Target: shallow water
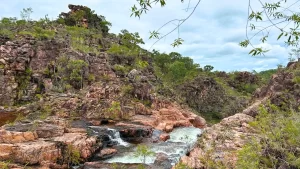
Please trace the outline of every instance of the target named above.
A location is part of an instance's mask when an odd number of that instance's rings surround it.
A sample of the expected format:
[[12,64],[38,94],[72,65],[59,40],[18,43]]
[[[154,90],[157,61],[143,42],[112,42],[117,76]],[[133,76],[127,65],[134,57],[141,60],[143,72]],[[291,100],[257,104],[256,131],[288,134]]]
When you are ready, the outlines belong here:
[[[155,143],[148,143],[146,144],[156,155],[148,157],[146,159],[145,163],[148,164],[152,164],[155,162],[156,156],[159,152],[160,153],[166,154],[172,165],[176,164],[182,156],[186,155],[191,149],[195,144],[197,141],[197,137],[201,134],[202,130],[197,128],[191,127],[187,127],[185,128],[177,128],[173,130],[170,134],[170,138],[169,140],[165,142]],[[120,146],[124,146],[128,147],[124,153],[124,151],[113,157],[102,162],[111,163],[122,163],[126,164],[135,163],[143,163],[144,159],[141,157],[137,157],[133,155],[136,150],[137,145],[134,145],[126,142],[122,140],[118,134],[114,134],[115,138],[113,139],[117,141]],[[113,130],[115,129],[110,129]]]

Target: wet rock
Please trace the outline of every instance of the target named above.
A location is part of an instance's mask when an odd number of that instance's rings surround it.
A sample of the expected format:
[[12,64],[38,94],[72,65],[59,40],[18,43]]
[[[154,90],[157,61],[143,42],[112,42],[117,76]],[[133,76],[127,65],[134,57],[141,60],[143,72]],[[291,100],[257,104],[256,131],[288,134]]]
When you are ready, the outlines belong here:
[[192,120],[191,121],[194,127],[199,128],[205,128],[206,124],[206,122],[204,118],[198,116],[196,117]]
[[112,148],[104,148],[106,149],[102,149],[99,154],[96,155],[102,159],[106,159],[109,158],[113,156],[117,153],[117,150]]
[[102,127],[90,126],[88,130],[90,133],[90,135],[93,135],[98,137],[101,142],[103,147],[112,147],[118,144],[115,140],[112,139],[117,131],[113,129],[110,129],[106,127]]
[[171,160],[170,160],[166,154],[162,153],[158,153],[156,156],[156,158],[154,164],[154,165],[159,166],[159,168],[165,169],[169,169],[172,168]]
[[140,142],[145,138],[150,138],[152,137],[153,129],[150,127],[138,125],[123,123],[118,123],[117,125],[118,127],[122,127],[124,129],[119,130],[120,135],[122,139],[128,142],[131,142],[136,143]]
[[160,138],[161,141],[168,141],[166,140],[170,139],[170,135],[165,133],[163,134],[161,134],[159,138]]

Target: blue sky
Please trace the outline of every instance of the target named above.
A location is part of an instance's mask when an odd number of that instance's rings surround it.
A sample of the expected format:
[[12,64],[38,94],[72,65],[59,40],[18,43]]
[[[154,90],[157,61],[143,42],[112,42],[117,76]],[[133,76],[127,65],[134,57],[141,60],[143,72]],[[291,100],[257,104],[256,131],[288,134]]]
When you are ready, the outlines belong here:
[[[174,49],[170,44],[178,37],[177,31],[158,43],[153,47],[161,52],[168,52],[175,51],[192,58],[202,66],[209,65],[214,66],[216,70],[232,71],[236,70],[259,71],[274,68],[279,64],[285,65],[288,61],[288,55],[289,49],[281,42],[276,40],[278,32],[274,31],[270,34],[268,42],[262,45],[266,48],[272,50],[264,56],[254,57],[248,55],[249,49],[241,48],[237,43],[245,39],[247,15],[247,10],[248,0],[228,0],[224,1],[216,0],[202,0],[199,6],[195,12],[191,17],[180,29],[180,37],[184,40],[184,44]],[[141,17],[141,19],[130,17],[130,8],[137,0],[43,0],[3,0],[0,7],[0,17],[19,17],[20,12],[23,8],[32,7],[34,12],[31,18],[37,19],[48,14],[50,18],[55,19],[62,12],[68,12],[68,4],[78,4],[87,6],[96,11],[97,14],[104,15],[112,24],[111,33],[119,33],[121,29],[126,29],[132,32],[139,32],[146,43],[143,47],[148,50],[154,41],[148,39],[150,31],[155,30],[168,21],[174,19],[180,19],[185,17],[190,13],[184,10],[188,5],[188,1],[182,3],[178,0],[167,1],[167,6],[163,8],[155,7],[149,12]],[[174,23],[164,28],[161,33],[165,33],[174,27]],[[259,10],[259,4],[253,0],[252,7]],[[191,0],[190,8],[196,4],[197,0]],[[268,23],[262,23],[263,26]],[[258,39],[258,36],[254,41]]]

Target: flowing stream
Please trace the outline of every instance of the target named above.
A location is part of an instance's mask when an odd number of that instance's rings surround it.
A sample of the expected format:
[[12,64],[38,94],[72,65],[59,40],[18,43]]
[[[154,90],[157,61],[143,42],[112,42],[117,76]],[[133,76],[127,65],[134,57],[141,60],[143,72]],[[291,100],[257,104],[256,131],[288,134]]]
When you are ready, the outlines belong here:
[[[186,155],[196,143],[198,136],[202,133],[201,129],[196,128],[192,127],[187,127],[183,128],[177,128],[173,130],[170,134],[170,139],[165,142],[151,143],[144,143],[156,154],[147,158],[146,156],[145,163],[148,164],[153,164],[157,158],[158,154],[163,154],[172,165],[176,164],[182,156]],[[114,129],[108,129],[111,140],[115,142],[118,148],[118,154],[106,160],[101,162],[108,163],[122,163],[126,164],[139,163],[143,163],[144,161],[143,157],[137,157],[133,154],[136,152],[137,146],[136,144],[131,144],[126,142],[121,139],[118,131]],[[92,128],[96,134],[97,132],[93,126]],[[99,131],[99,126],[98,129]]]

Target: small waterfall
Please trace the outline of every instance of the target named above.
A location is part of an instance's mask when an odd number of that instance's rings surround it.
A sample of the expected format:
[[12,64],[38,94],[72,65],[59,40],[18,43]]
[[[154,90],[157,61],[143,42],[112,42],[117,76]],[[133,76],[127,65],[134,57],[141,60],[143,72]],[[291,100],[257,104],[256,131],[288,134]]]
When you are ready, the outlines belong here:
[[131,144],[127,142],[126,142],[123,140],[122,139],[120,136],[120,134],[117,130],[109,128],[107,128],[109,132],[110,131],[112,134],[113,135],[109,135],[112,141],[114,141],[118,143],[118,145],[124,146],[127,147]]
[[127,147],[130,146],[130,143],[126,142],[120,137],[120,133],[115,129],[110,128],[106,127],[94,126],[89,126],[89,127],[91,130],[93,135],[103,136],[104,135],[108,135],[106,136],[110,139],[108,140],[113,143],[118,145]]
[[[187,154],[196,143],[198,136],[202,133],[201,129],[196,128],[192,127],[188,127],[184,128],[178,128],[173,130],[170,134],[170,138],[169,140],[165,142],[155,143],[149,143],[147,144],[148,146],[155,154],[162,153],[167,155],[169,160],[170,160],[172,165],[174,165],[179,161],[180,157],[181,157]],[[136,147],[133,145],[129,146],[132,147],[127,150],[127,151],[113,157],[104,161],[104,162],[111,163],[123,163],[127,164],[132,163],[142,163],[143,159],[140,157],[135,157],[134,154],[135,150],[136,152]],[[152,164],[155,162],[156,156],[146,157],[146,164]],[[116,136],[117,139],[120,136]],[[124,142],[128,145],[129,143]]]

